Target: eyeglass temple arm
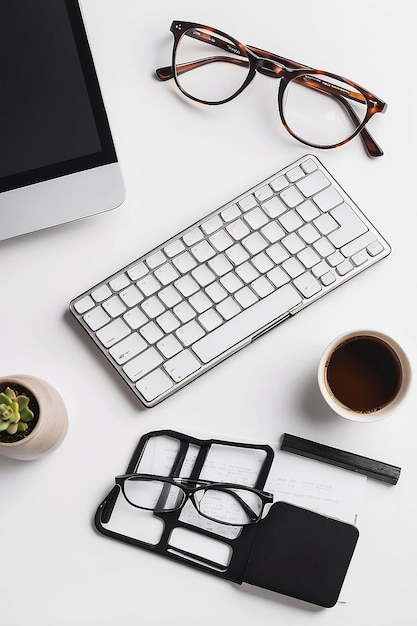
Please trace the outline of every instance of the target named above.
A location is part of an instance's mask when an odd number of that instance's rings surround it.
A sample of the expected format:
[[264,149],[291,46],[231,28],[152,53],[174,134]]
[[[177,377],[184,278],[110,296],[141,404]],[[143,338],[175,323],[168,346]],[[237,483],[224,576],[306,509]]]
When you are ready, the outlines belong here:
[[[230,57],[223,57],[219,56],[217,57],[209,57],[200,60],[187,63],[179,64],[176,67],[177,74],[179,75],[215,62],[225,62],[244,67],[248,67],[249,63],[246,59],[242,59]],[[164,81],[174,78],[174,74],[172,66],[166,66],[168,67],[158,68],[155,73],[158,79]]]

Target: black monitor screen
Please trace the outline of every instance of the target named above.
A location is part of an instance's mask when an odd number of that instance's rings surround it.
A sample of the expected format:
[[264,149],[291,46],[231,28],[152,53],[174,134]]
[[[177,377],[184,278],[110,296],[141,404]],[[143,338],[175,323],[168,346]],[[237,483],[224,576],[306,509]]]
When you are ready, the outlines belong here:
[[0,9],[0,191],[17,187],[114,161],[115,153],[77,0],[2,0]]

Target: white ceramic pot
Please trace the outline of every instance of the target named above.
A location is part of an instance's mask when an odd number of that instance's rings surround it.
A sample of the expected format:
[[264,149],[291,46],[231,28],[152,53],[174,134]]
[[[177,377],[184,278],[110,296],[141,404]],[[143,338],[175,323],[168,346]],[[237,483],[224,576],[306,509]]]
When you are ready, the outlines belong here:
[[55,388],[45,381],[30,375],[12,375],[0,377],[0,388],[7,385],[26,389],[35,397],[39,407],[39,415],[37,423],[29,435],[19,441],[11,443],[0,442],[0,455],[21,460],[33,460],[57,448],[65,438],[68,428],[68,418],[65,404]]

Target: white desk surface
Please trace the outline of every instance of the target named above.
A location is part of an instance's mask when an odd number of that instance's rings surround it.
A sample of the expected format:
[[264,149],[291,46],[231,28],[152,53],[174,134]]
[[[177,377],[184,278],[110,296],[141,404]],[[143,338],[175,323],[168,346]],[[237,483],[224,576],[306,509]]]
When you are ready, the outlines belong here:
[[[61,448],[45,458],[27,463],[0,458],[0,621],[5,626],[112,626],[116,624],[172,625],[259,624],[365,626],[409,626],[417,624],[416,459],[416,394],[413,385],[405,403],[387,420],[368,425],[351,423],[332,414],[320,397],[315,381],[317,363],[326,344],[342,331],[360,327],[375,328],[393,335],[405,348],[413,365],[416,358],[416,286],[411,280],[410,260],[416,261],[415,229],[416,103],[415,63],[417,47],[410,2],[355,0],[336,4],[331,0],[265,1],[234,0],[141,2],[137,0],[82,0],[86,24],[127,188],[127,199],[120,208],[102,215],[0,243],[1,291],[1,375],[28,372],[50,381],[60,391],[68,407],[71,428]],[[377,115],[369,126],[386,155],[374,160],[367,157],[358,138],[339,150],[315,152],[392,245],[392,255],[151,410],[143,409],[66,312],[69,300],[215,208],[309,151],[283,131],[276,109],[277,83],[259,74],[242,96],[222,107],[197,106],[179,96],[173,83],[161,83],[153,78],[154,68],[170,63],[172,39],[169,29],[172,19],[193,20],[220,28],[244,42],[353,79],[389,102],[386,115]],[[352,565],[352,587],[348,603],[323,610],[278,594],[237,585],[103,537],[93,530],[92,515],[117,474],[123,472],[140,436],[148,431],[165,428],[203,431],[234,440],[275,441],[288,432],[401,466],[402,474],[396,487],[368,479],[358,545]]]

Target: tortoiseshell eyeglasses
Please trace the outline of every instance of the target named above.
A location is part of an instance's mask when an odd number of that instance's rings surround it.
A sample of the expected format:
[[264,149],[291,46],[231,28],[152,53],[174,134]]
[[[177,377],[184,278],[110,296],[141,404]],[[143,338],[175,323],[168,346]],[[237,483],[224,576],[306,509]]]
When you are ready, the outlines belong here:
[[355,83],[338,75],[315,69],[251,46],[246,46],[219,30],[191,22],[174,21],[170,29],[174,36],[172,66],[156,69],[156,77],[162,81],[174,78],[178,87],[184,95],[198,102],[211,105],[227,103],[241,93],[253,79],[257,72],[270,77],[281,79],[278,92],[278,104],[281,121],[288,132],[299,141],[312,147],[326,149],[341,146],[359,134],[368,155],[374,157],[380,156],[384,153],[364,126],[376,112],[385,112],[387,105],[379,98]]

